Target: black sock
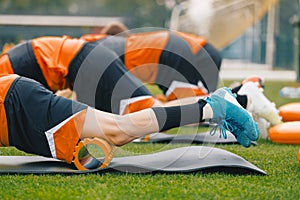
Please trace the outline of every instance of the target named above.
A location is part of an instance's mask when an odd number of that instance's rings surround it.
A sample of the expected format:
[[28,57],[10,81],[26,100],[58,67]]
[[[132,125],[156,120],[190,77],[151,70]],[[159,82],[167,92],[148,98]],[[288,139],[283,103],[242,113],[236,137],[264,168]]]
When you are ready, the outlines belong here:
[[237,98],[236,98],[238,102],[242,107],[246,109],[248,101],[248,99],[246,95],[238,95],[237,93]]
[[233,93],[237,94],[239,90],[240,90],[243,85],[242,84],[238,86],[232,89],[231,88],[232,93]]
[[238,102],[242,107],[246,109],[248,101],[248,99],[246,95],[239,95],[238,92],[241,88],[243,86],[241,83],[241,85],[236,87],[232,89],[231,88],[232,93],[236,94],[237,96],[237,98],[236,98]]
[[207,102],[206,101],[201,99],[196,103],[187,105],[170,107],[154,107],[152,108],[155,113],[159,126],[160,131],[164,131],[172,128],[181,126],[189,124],[198,123],[202,121],[203,113],[203,108],[206,104]]

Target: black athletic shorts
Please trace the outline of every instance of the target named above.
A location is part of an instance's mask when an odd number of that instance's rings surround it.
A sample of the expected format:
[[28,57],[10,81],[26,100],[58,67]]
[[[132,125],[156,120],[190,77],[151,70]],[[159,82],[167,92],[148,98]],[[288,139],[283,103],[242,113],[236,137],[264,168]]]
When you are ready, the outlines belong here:
[[48,157],[52,157],[45,132],[60,123],[74,114],[88,107],[86,105],[61,97],[55,95],[38,82],[28,78],[22,77],[18,77],[12,84],[6,95],[4,103],[7,121],[9,142],[10,146],[14,146],[19,149],[26,152]]

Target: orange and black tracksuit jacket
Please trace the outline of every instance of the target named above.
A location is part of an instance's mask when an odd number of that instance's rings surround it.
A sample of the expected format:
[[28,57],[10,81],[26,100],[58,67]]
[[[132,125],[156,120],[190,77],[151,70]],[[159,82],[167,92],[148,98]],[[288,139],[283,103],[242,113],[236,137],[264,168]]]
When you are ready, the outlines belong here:
[[65,36],[63,37],[43,37],[30,40],[16,46],[0,57],[0,74],[9,74],[14,73],[26,77],[31,78],[41,83],[49,89],[54,92],[58,90],[68,88],[67,78],[68,72],[74,58],[86,46],[86,42],[82,40],[74,39]]
[[30,79],[13,74],[11,75],[0,75],[0,146],[13,146],[23,151],[43,156],[56,158],[71,163],[73,158],[73,153],[80,138],[80,134],[84,123],[85,115],[87,109],[86,105],[63,98],[55,95],[44,87],[39,83]]
[[[170,87],[173,81],[178,81],[198,86],[200,80],[201,82],[208,93],[214,91],[217,86],[219,71],[221,63],[221,57],[218,51],[213,46],[208,43],[204,37],[194,35],[180,32],[164,31],[159,31],[155,32],[152,32],[133,34],[126,38],[119,37],[115,36],[111,37],[103,37],[103,35],[92,34],[84,35],[81,38],[87,41],[100,43],[116,52],[124,63],[127,69],[144,83],[153,83],[158,84],[165,94]],[[202,95],[202,92],[198,90],[198,95]]]

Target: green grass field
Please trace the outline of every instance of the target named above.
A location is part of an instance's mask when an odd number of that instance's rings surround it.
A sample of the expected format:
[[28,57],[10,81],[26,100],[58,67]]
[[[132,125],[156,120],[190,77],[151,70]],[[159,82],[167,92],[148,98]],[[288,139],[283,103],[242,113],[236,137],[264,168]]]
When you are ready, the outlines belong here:
[[[236,153],[257,166],[267,172],[268,176],[240,175],[232,175],[220,173],[204,174],[199,173],[189,174],[166,174],[144,175],[135,175],[122,173],[93,175],[73,175],[69,176],[63,175],[1,175],[0,192],[1,196],[0,199],[286,199],[290,200],[295,199],[300,199],[300,165],[297,160],[297,153],[300,148],[300,145],[288,145],[276,144],[269,141],[265,141],[260,139],[257,146],[253,146],[249,148],[244,148],[239,145],[217,145],[217,147]],[[279,106],[292,101],[300,101],[294,98],[294,100],[281,98],[278,92],[284,86],[300,86],[298,83],[284,82],[266,82],[265,94]],[[164,149],[185,146],[184,144],[178,145],[150,144],[128,144],[121,148],[127,152],[140,153],[150,153]],[[27,155],[19,151],[14,148],[9,147],[7,148],[0,148],[0,155]],[[180,129],[182,133],[187,133],[191,132],[191,128]],[[222,84],[228,86],[231,82],[229,81]],[[171,132],[176,132],[176,130],[171,130]]]

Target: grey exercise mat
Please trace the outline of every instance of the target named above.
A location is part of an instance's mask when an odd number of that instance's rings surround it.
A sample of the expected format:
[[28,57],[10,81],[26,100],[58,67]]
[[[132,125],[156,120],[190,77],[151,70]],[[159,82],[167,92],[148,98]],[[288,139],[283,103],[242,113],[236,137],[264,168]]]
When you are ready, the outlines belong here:
[[[201,144],[205,143],[214,144],[239,144],[234,135],[228,131],[226,131],[227,135],[227,137],[225,140],[222,136],[221,138],[218,132],[213,135],[212,136],[208,130],[208,132],[204,132],[193,134],[186,134],[182,135],[178,134],[155,133],[150,135],[150,139],[146,142],[155,143],[186,143]],[[139,139],[132,141],[135,143],[146,143],[144,142]],[[257,143],[253,142],[254,146]]]
[[141,155],[115,158],[114,157],[109,167],[102,169],[95,169],[83,171],[77,170],[73,164],[68,164],[59,160],[37,156],[0,156],[0,174],[75,174],[98,173],[110,173],[114,172],[127,173],[194,173],[199,172],[206,173],[221,172],[233,174],[247,174],[266,175],[266,172],[265,172],[236,154],[217,148],[205,146],[188,146],[145,155]]

